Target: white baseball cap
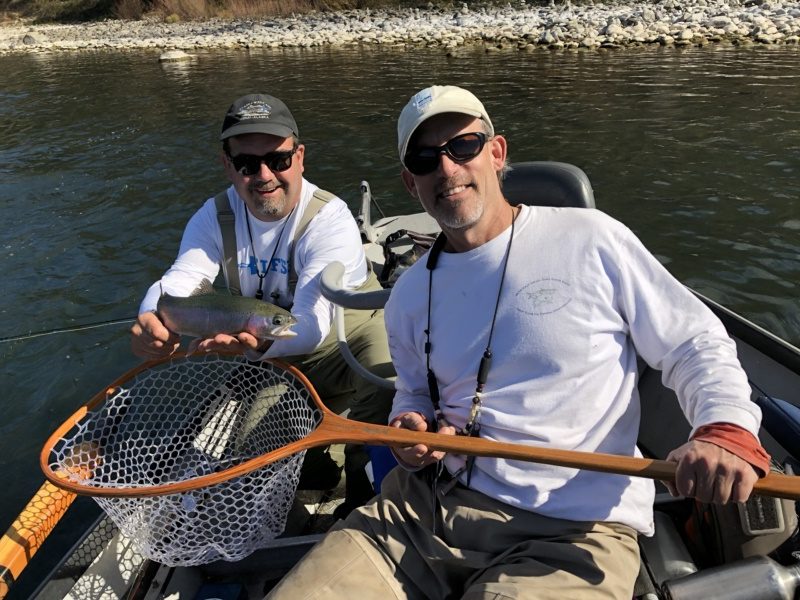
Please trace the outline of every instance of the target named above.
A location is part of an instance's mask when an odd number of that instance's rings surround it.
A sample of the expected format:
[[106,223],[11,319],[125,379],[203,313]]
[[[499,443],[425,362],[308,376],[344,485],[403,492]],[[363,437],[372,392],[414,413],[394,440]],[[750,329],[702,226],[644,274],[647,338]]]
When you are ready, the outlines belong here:
[[398,149],[401,162],[403,161],[408,148],[409,141],[416,130],[423,122],[433,116],[444,113],[457,113],[469,115],[482,120],[488,125],[489,135],[494,135],[494,128],[486,110],[478,98],[468,90],[455,86],[431,86],[420,91],[412,97],[403,109],[398,120]]

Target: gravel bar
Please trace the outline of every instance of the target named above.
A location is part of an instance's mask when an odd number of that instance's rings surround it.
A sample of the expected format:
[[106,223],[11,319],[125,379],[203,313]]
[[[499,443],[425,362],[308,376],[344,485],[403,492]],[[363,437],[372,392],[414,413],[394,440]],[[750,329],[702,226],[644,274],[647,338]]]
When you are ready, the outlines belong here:
[[658,2],[628,3],[585,2],[573,4],[566,0],[549,6],[531,5],[521,2],[503,7],[474,9],[465,4],[450,11],[432,7],[382,10],[353,10],[330,13],[314,13],[281,18],[238,20],[212,20],[170,23],[152,19],[133,21],[111,20],[81,24],[41,24],[19,23],[0,26],[0,54],[93,51],[160,51],[162,60],[178,60],[189,57],[194,50],[220,49],[343,47],[362,45],[375,45],[391,47],[431,47],[450,52],[460,47],[481,46],[488,52],[509,49],[528,51],[539,49],[589,49],[618,48],[647,45],[692,46],[720,43],[743,45],[764,44],[798,44],[800,40],[800,1],[773,2],[761,0],[662,0]]

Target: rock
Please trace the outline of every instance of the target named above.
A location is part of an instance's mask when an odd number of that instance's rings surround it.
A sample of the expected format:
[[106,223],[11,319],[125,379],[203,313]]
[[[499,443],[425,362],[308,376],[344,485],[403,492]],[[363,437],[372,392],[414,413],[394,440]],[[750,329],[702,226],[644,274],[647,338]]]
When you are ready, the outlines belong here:
[[174,62],[187,61],[192,59],[193,57],[182,50],[169,50],[162,53],[159,57],[159,62]]
[[22,43],[26,45],[37,45],[45,42],[46,40],[45,36],[39,33],[35,32],[31,32],[24,35],[22,39]]
[[728,16],[722,15],[718,15],[713,17],[710,21],[710,25],[716,28],[723,29],[728,25],[732,24],[732,20]]

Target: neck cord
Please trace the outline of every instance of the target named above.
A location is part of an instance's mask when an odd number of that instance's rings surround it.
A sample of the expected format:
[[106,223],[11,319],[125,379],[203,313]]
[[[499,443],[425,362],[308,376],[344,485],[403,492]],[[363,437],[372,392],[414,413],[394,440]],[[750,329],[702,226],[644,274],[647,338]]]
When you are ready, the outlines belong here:
[[[281,228],[277,241],[273,250],[269,261],[266,265],[263,274],[260,270],[258,264],[258,258],[255,252],[252,233],[249,218],[249,210],[245,205],[245,215],[252,253],[255,263],[256,273],[259,279],[259,285],[255,295],[255,299],[262,300],[264,295],[263,286],[265,278],[272,265],[272,262],[278,249],[285,229],[294,211],[294,206],[287,216]],[[281,295],[276,291],[270,294],[274,302]]]
[[[512,206],[512,216],[510,236],[505,255],[486,348],[480,362],[476,379],[476,390],[472,402],[472,406],[467,423],[457,434],[468,436],[478,436],[480,428],[478,417],[481,409],[484,386],[487,380],[492,358],[491,343],[495,326],[500,300],[514,236],[516,214]],[[437,240],[431,250],[427,265],[429,272],[428,307],[425,350],[428,384],[431,397],[435,412],[435,429],[442,418],[438,383],[430,364],[432,346],[431,341],[431,301],[432,295],[433,273],[439,255],[446,241],[443,233]]]
[[[476,438],[480,431],[479,417],[485,384],[487,380],[492,358],[491,345],[500,300],[514,236],[516,218],[517,214],[511,206],[512,215],[510,236],[505,255],[486,348],[480,362],[476,379],[476,389],[467,423],[457,434]],[[435,416],[433,430],[438,430],[440,423],[444,421],[440,405],[440,396],[437,379],[430,365],[431,351],[431,307],[433,272],[440,253],[447,242],[443,232],[435,241],[431,249],[426,266],[429,271],[428,308],[425,348],[428,385]],[[451,486],[457,482],[460,475],[466,471],[466,486],[470,485],[475,456],[469,456],[465,465],[452,475]],[[431,483],[433,494],[434,533],[436,520],[436,508],[438,501],[436,489],[444,464],[440,461],[436,466]],[[451,487],[447,487],[442,493],[447,493]]]

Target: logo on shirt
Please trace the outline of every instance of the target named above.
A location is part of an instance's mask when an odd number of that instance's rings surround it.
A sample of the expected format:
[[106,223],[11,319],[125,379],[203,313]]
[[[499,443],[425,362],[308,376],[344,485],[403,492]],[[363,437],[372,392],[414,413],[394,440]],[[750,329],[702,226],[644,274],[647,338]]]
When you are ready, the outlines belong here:
[[284,258],[274,258],[269,262],[265,259],[261,259],[257,262],[255,258],[251,256],[248,263],[239,263],[239,268],[243,269],[248,268],[251,275],[258,275],[263,273],[274,272],[281,274],[287,274],[289,271],[289,264]]
[[519,311],[532,315],[544,315],[553,313],[565,307],[571,302],[570,284],[560,279],[546,278],[529,283],[517,292],[517,306]]

